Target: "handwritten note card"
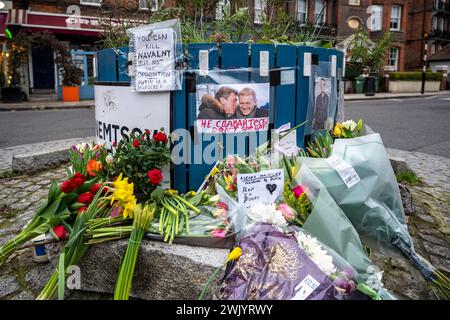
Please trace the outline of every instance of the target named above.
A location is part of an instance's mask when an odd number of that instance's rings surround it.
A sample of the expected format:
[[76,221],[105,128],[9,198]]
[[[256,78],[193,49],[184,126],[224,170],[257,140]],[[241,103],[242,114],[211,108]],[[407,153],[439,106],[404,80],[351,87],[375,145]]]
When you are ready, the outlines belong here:
[[158,30],[136,32],[134,36],[134,45],[135,49],[134,64],[134,77],[132,85],[135,91],[169,91],[174,90],[175,84],[175,58],[174,33],[172,29],[160,29]]
[[269,170],[256,173],[246,174],[237,174],[238,199],[239,203],[249,209],[254,204],[260,202],[268,204],[274,203],[278,196],[282,193],[284,185],[284,171],[281,169],[277,169],[273,170]]

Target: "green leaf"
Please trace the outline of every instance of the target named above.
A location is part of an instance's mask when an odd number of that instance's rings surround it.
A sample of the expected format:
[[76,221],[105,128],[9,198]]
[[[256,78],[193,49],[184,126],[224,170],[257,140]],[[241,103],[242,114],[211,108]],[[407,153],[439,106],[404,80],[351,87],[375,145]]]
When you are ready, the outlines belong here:
[[158,202],[160,202],[164,196],[164,190],[158,187],[151,193],[151,200]]
[[60,256],[59,260],[58,271],[58,300],[64,300],[65,284],[65,252],[63,251]]

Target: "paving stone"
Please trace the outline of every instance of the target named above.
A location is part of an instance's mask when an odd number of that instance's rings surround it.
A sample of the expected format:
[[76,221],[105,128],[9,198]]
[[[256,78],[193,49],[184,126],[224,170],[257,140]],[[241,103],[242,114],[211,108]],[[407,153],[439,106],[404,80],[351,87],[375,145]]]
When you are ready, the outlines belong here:
[[[33,192],[38,190],[42,187],[38,185],[31,185],[23,190],[25,190],[25,191],[29,192]],[[29,182],[33,183],[35,182],[31,181]]]
[[424,242],[423,244],[427,252],[434,255],[438,255],[448,259],[450,259],[450,248]]
[[447,259],[442,257],[431,255],[430,256],[430,261],[433,266],[441,271],[448,273],[450,276],[450,259]]
[[422,214],[418,214],[417,212],[416,216],[423,221],[431,223],[435,223],[435,219],[432,217],[428,215]]
[[430,235],[436,237],[441,238],[443,237],[443,233],[435,229],[422,229],[420,230],[421,234],[426,235]]
[[431,243],[443,246],[449,246],[449,245],[448,241],[442,239],[434,236],[425,234],[423,232],[418,235],[424,240]]
[[11,300],[35,300],[35,298],[36,298],[34,294],[28,291],[23,291],[11,298]]
[[5,276],[1,278],[0,279],[0,298],[3,298],[19,290],[19,284],[16,278],[12,276]]
[[30,206],[30,204],[28,200],[27,200],[24,202],[17,203],[10,205],[11,209],[16,210],[23,210]]
[[35,265],[35,268],[28,272],[25,276],[25,281],[29,287],[33,289],[34,292],[40,292],[45,287],[46,283],[56,269],[57,259],[52,260],[54,261],[43,264]]
[[23,189],[29,186],[30,186],[31,183],[27,181],[21,181],[23,182],[16,183],[14,186],[17,188]]

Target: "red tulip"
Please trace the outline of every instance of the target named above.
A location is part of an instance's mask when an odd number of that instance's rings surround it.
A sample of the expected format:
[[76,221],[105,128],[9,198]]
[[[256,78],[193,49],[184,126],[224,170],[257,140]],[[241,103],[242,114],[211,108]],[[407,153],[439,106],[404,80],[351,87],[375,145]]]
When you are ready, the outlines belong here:
[[93,201],[94,197],[90,192],[87,192],[80,195],[79,196],[77,200],[78,203],[86,204],[87,205],[91,203]]

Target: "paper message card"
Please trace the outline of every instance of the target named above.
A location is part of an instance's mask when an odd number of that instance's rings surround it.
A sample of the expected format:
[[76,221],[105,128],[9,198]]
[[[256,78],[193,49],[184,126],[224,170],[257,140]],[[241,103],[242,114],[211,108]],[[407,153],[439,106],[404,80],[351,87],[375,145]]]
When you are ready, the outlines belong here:
[[290,124],[288,124],[276,130],[272,131],[272,137],[273,147],[272,151],[275,153],[280,153],[290,157],[293,155],[298,153],[299,149],[297,145],[297,134],[296,130],[291,131],[290,133],[286,135],[287,132],[290,128]]
[[135,52],[133,64],[134,68],[134,77],[132,85],[135,91],[169,91],[174,90],[175,82],[175,54],[174,33],[172,29],[159,29],[151,32],[145,31],[136,32],[134,36],[134,46]]
[[238,199],[239,203],[249,209],[255,203],[260,203],[270,204],[275,202],[275,201],[282,192],[284,187],[284,171],[281,169],[277,169],[271,170],[248,174],[237,174]]

